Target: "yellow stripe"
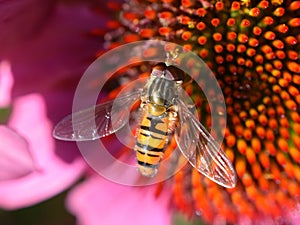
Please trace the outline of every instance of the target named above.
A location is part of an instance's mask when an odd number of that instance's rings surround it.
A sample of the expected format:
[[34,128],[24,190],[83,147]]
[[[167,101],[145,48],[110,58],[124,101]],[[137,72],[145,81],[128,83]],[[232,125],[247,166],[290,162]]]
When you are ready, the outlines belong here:
[[164,154],[163,151],[158,151],[160,152],[156,151],[153,151],[144,149],[136,145],[134,149],[136,151],[140,151],[140,152],[145,154],[154,155],[154,157],[158,157],[162,158]]
[[160,148],[160,149],[164,148],[167,142],[167,139],[165,135],[164,139],[160,140],[161,139],[155,139],[150,136],[148,137],[146,137],[142,135],[138,135],[137,138],[137,142],[142,145],[146,146],[150,146],[152,148]]

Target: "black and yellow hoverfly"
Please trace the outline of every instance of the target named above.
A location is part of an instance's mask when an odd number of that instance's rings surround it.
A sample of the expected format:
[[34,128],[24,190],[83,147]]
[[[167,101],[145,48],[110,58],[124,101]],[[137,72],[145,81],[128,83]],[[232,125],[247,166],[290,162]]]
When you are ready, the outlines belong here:
[[[213,181],[225,187],[231,188],[235,186],[236,182],[236,175],[232,165],[221,147],[200,122],[185,101],[182,87],[183,79],[183,72],[173,65],[168,66],[164,63],[159,63],[153,67],[150,77],[142,89],[138,90],[134,90],[115,99],[75,113],[66,117],[57,124],[53,132],[54,137],[61,140],[76,141],[95,140],[109,135],[121,129],[128,121],[128,114],[132,105],[139,100],[141,100],[140,108],[141,114],[136,135],[136,141],[134,149],[136,153],[138,168],[142,175],[150,177],[156,175],[160,162],[164,155],[164,151],[168,143],[169,136],[174,133],[177,144],[181,152],[193,167],[201,173]],[[92,119],[88,115],[94,115]]]

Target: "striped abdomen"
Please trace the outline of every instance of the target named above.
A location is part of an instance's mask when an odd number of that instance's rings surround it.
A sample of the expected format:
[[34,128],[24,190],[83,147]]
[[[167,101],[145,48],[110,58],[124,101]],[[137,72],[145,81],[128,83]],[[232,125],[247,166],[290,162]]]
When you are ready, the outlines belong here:
[[137,138],[135,148],[139,171],[145,176],[153,176],[157,173],[157,169],[160,162],[164,154],[164,151],[168,141],[168,116],[162,117],[154,116],[149,113],[145,113],[144,117],[142,119],[140,127],[137,133]]

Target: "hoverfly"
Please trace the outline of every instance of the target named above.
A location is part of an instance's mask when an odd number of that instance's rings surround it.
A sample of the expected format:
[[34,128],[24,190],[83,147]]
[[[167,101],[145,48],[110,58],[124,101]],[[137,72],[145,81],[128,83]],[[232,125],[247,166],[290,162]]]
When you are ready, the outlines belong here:
[[[165,149],[168,143],[169,136],[174,133],[177,144],[181,152],[193,167],[201,173],[213,181],[225,187],[232,188],[236,185],[236,175],[232,165],[220,146],[216,141],[199,121],[186,102],[182,87],[183,81],[183,71],[172,65],[168,66],[164,63],[159,63],[153,67],[150,77],[141,90],[135,90],[118,98],[75,113],[66,117],[57,124],[53,132],[54,137],[61,140],[74,141],[78,141],[93,140],[107,136],[121,129],[128,121],[128,114],[132,105],[137,101],[141,100],[140,108],[141,113],[140,122],[136,135],[136,143],[134,149],[136,153],[138,168],[142,175],[150,177],[156,175],[160,162],[163,157]],[[76,117],[76,121],[72,120]]]

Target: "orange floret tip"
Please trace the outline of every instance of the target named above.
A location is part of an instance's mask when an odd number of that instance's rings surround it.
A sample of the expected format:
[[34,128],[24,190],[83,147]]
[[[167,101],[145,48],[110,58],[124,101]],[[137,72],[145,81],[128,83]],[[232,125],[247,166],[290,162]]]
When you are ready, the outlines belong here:
[[300,124],[298,123],[294,123],[293,126],[294,131],[299,135],[300,135]]
[[165,12],[161,12],[159,15],[160,18],[163,19],[169,19],[173,17],[173,13],[172,13],[168,11],[163,11]]
[[265,129],[263,127],[259,126],[256,128],[256,133],[259,138],[264,139],[265,135]]
[[218,18],[213,18],[211,21],[211,25],[215,27],[218,27],[220,24],[220,19]]
[[300,123],[300,117],[298,113],[296,112],[292,112],[290,115],[293,121],[297,123]]
[[284,100],[289,100],[290,98],[290,94],[289,96],[288,92],[284,91],[283,90],[280,94],[281,99]]
[[222,34],[220,33],[214,33],[213,35],[213,39],[216,41],[221,41],[222,39]]
[[226,148],[225,151],[225,153],[228,157],[231,162],[233,162],[235,157],[234,152],[232,149]]
[[262,189],[264,191],[269,191],[270,185],[269,180],[268,182],[268,178],[267,180],[263,174],[262,177],[261,175],[258,179],[258,183],[261,190]]
[[273,16],[274,15],[278,17],[280,17],[284,15],[285,11],[286,10],[282,7],[280,7],[276,8],[273,12]]
[[157,16],[157,14],[155,10],[151,9],[146,9],[144,12],[145,17],[150,20],[155,20]]
[[281,33],[287,33],[289,29],[289,27],[285,24],[281,24],[279,25],[274,29]]
[[254,185],[250,185],[246,187],[246,191],[247,195],[249,198],[250,199],[254,201],[258,199],[260,196],[261,195],[258,190],[256,186]]
[[257,138],[252,138],[251,141],[251,146],[253,150],[257,153],[259,153],[261,150],[261,143],[259,139]]
[[182,33],[181,37],[185,42],[186,40],[187,42],[188,38],[189,40],[192,35],[192,33],[188,31],[186,31]]
[[[256,55],[256,50],[253,48],[248,48],[246,52],[247,56],[252,57]],[[253,65],[252,63],[251,66],[247,66],[250,67],[254,66]]]
[[286,158],[284,154],[282,152],[278,151],[276,154],[276,159],[278,163],[282,166],[284,166],[286,163]]
[[250,26],[251,24],[250,20],[246,19],[243,19],[241,22],[241,26],[242,28],[246,28]]
[[228,27],[235,25],[235,23],[236,23],[234,18],[229,18],[227,21],[227,26],[230,26]]
[[248,36],[246,34],[240,33],[238,36],[238,41],[242,43],[244,43],[248,42]]
[[299,182],[300,182],[300,169],[299,165],[294,165],[295,175],[296,180]]
[[134,20],[140,17],[138,15],[137,13],[128,12],[124,12],[123,15],[123,17],[127,20],[133,21]]
[[251,164],[255,163],[256,161],[256,154],[253,150],[252,148],[248,147],[246,151],[246,155],[247,161]]
[[262,29],[260,27],[256,26],[254,26],[253,29],[253,34],[257,36],[261,35],[262,33]]
[[300,188],[298,183],[294,182],[290,182],[288,186],[288,192],[289,192],[291,196],[295,196],[299,197],[300,195]]
[[216,2],[215,7],[217,11],[220,11],[224,9],[224,3],[222,2]]
[[252,136],[252,131],[249,129],[245,129],[243,133],[243,135],[244,139],[248,141],[251,140]]
[[292,1],[290,5],[289,4],[289,9],[293,11],[299,10],[300,8],[300,1]]
[[222,53],[223,51],[223,46],[219,44],[218,44],[214,46],[214,49],[216,53]]
[[247,119],[245,122],[245,126],[250,129],[251,129],[251,130],[255,128],[255,123],[253,119]]
[[193,45],[189,44],[186,44],[182,46],[184,51],[187,52],[188,52],[192,50],[193,50]]
[[290,100],[285,101],[285,105],[288,109],[292,110],[296,110],[297,109],[297,105],[296,102],[290,99]]
[[274,40],[276,37],[275,33],[271,31],[267,31],[266,33],[265,31],[264,37],[265,39],[270,40]]
[[287,62],[287,66],[290,71],[296,73],[300,73],[300,64],[292,61],[288,61],[290,62]]
[[274,19],[272,17],[268,16],[267,16],[263,18],[262,21],[264,24],[268,25],[272,25],[274,23]]
[[235,40],[237,38],[237,34],[236,33],[232,31],[233,32],[228,32],[227,35],[227,39],[231,41]]
[[232,1],[231,9],[232,11],[236,11],[240,9],[240,3],[236,1],[234,1],[233,3]]
[[285,38],[285,42],[290,45],[296,45],[298,42],[297,38],[296,38],[293,36],[288,36]]
[[265,146],[266,150],[270,153],[268,154],[275,155],[276,153],[276,149],[273,143],[269,141],[267,141],[266,143],[265,141]]
[[285,52],[281,50],[277,50],[275,53],[277,57],[277,58],[282,60],[286,58],[286,56]]
[[300,84],[300,75],[295,75],[297,74],[293,75],[293,81],[292,79],[293,83],[300,85],[298,84]]
[[289,129],[284,127],[280,127],[279,129],[279,133],[281,137],[287,140],[290,138],[290,134]]
[[273,63],[274,67],[279,70],[281,70],[283,66],[282,62],[279,60],[274,60]]
[[250,174],[248,173],[244,174],[244,175],[241,180],[242,180],[242,182],[246,188],[252,185],[253,185],[253,180]]
[[[284,107],[283,107],[279,105],[279,106],[276,107],[276,112],[279,117],[283,117],[285,115],[285,111]],[[277,104],[279,104],[278,102]]]
[[267,9],[269,6],[269,2],[265,0],[263,0],[258,4],[258,8],[259,7],[263,9]]
[[295,173],[293,164],[291,162],[287,162],[284,167],[284,170],[288,176],[289,177],[293,179],[295,177]]
[[140,33],[141,37],[146,38],[150,38],[154,36],[155,32],[153,29],[149,28],[143,28],[145,29],[141,29]]
[[[277,120],[274,118],[270,118],[268,122],[269,127],[274,130],[277,130],[278,126]],[[274,116],[275,113],[276,112],[272,110],[272,115]]]
[[139,35],[135,34],[128,34],[124,36],[124,41],[127,43],[136,42],[134,41],[139,41],[141,39]]
[[260,165],[259,162],[256,161],[256,162],[251,165],[252,173],[255,179],[259,179],[262,175],[262,170]]
[[159,34],[163,36],[167,36],[171,34],[172,30],[170,27],[160,27],[159,30]]
[[194,3],[190,0],[181,0],[181,3],[183,7],[191,7],[193,4]]
[[203,8],[199,8],[199,10],[198,8],[196,12],[199,17],[204,17],[207,13],[207,11]]
[[[247,49],[247,47],[243,44],[239,44],[237,47],[237,52],[240,53],[244,53]],[[238,65],[244,65],[245,59],[244,59],[240,57],[239,57],[237,61],[238,63]],[[242,62],[238,60],[240,59],[244,60]],[[240,73],[244,73],[242,72],[244,71],[240,72]]]
[[251,10],[250,8],[249,15],[253,17],[258,17],[260,14],[260,9],[258,8],[252,8]]
[[198,43],[201,45],[205,45],[207,41],[207,38],[204,36],[200,36],[198,39]]
[[209,53],[207,49],[202,49],[201,51],[200,49],[199,56],[203,59],[204,59],[208,57]]
[[300,137],[298,136],[294,136],[293,139],[293,141],[295,145],[299,150],[300,148]]
[[271,168],[272,178],[276,181],[280,181],[281,177],[281,173],[279,168],[278,167],[275,163],[274,161],[272,164],[271,162]]
[[292,19],[287,23],[292,27],[299,27],[300,25],[300,18],[294,18]]
[[272,43],[275,48],[279,49],[283,49],[285,47],[284,43],[280,40],[276,39],[278,40],[274,40]]
[[238,177],[242,178],[246,171],[246,163],[244,159],[245,158],[237,158],[235,162],[235,166],[236,172],[238,176]]
[[203,22],[199,22],[198,24],[197,22],[196,28],[200,31],[204,30],[206,28],[206,24]]
[[249,39],[249,43],[248,41],[249,46],[256,47],[260,44],[259,43],[258,39],[252,37],[250,38]]
[[288,58],[292,60],[298,60],[299,57],[297,52],[292,50],[289,50],[288,53]]
[[238,151],[242,154],[245,154],[247,149],[247,144],[245,140],[243,139],[238,139],[237,142],[237,147]]
[[263,152],[259,153],[259,160],[261,164],[265,169],[269,169],[270,167],[270,160],[269,156],[266,152]]
[[[217,64],[222,64],[224,62],[224,58],[222,56],[218,55],[218,57],[217,55],[215,59]],[[219,66],[218,71],[221,75],[223,72],[221,70],[224,68],[220,67]]]

